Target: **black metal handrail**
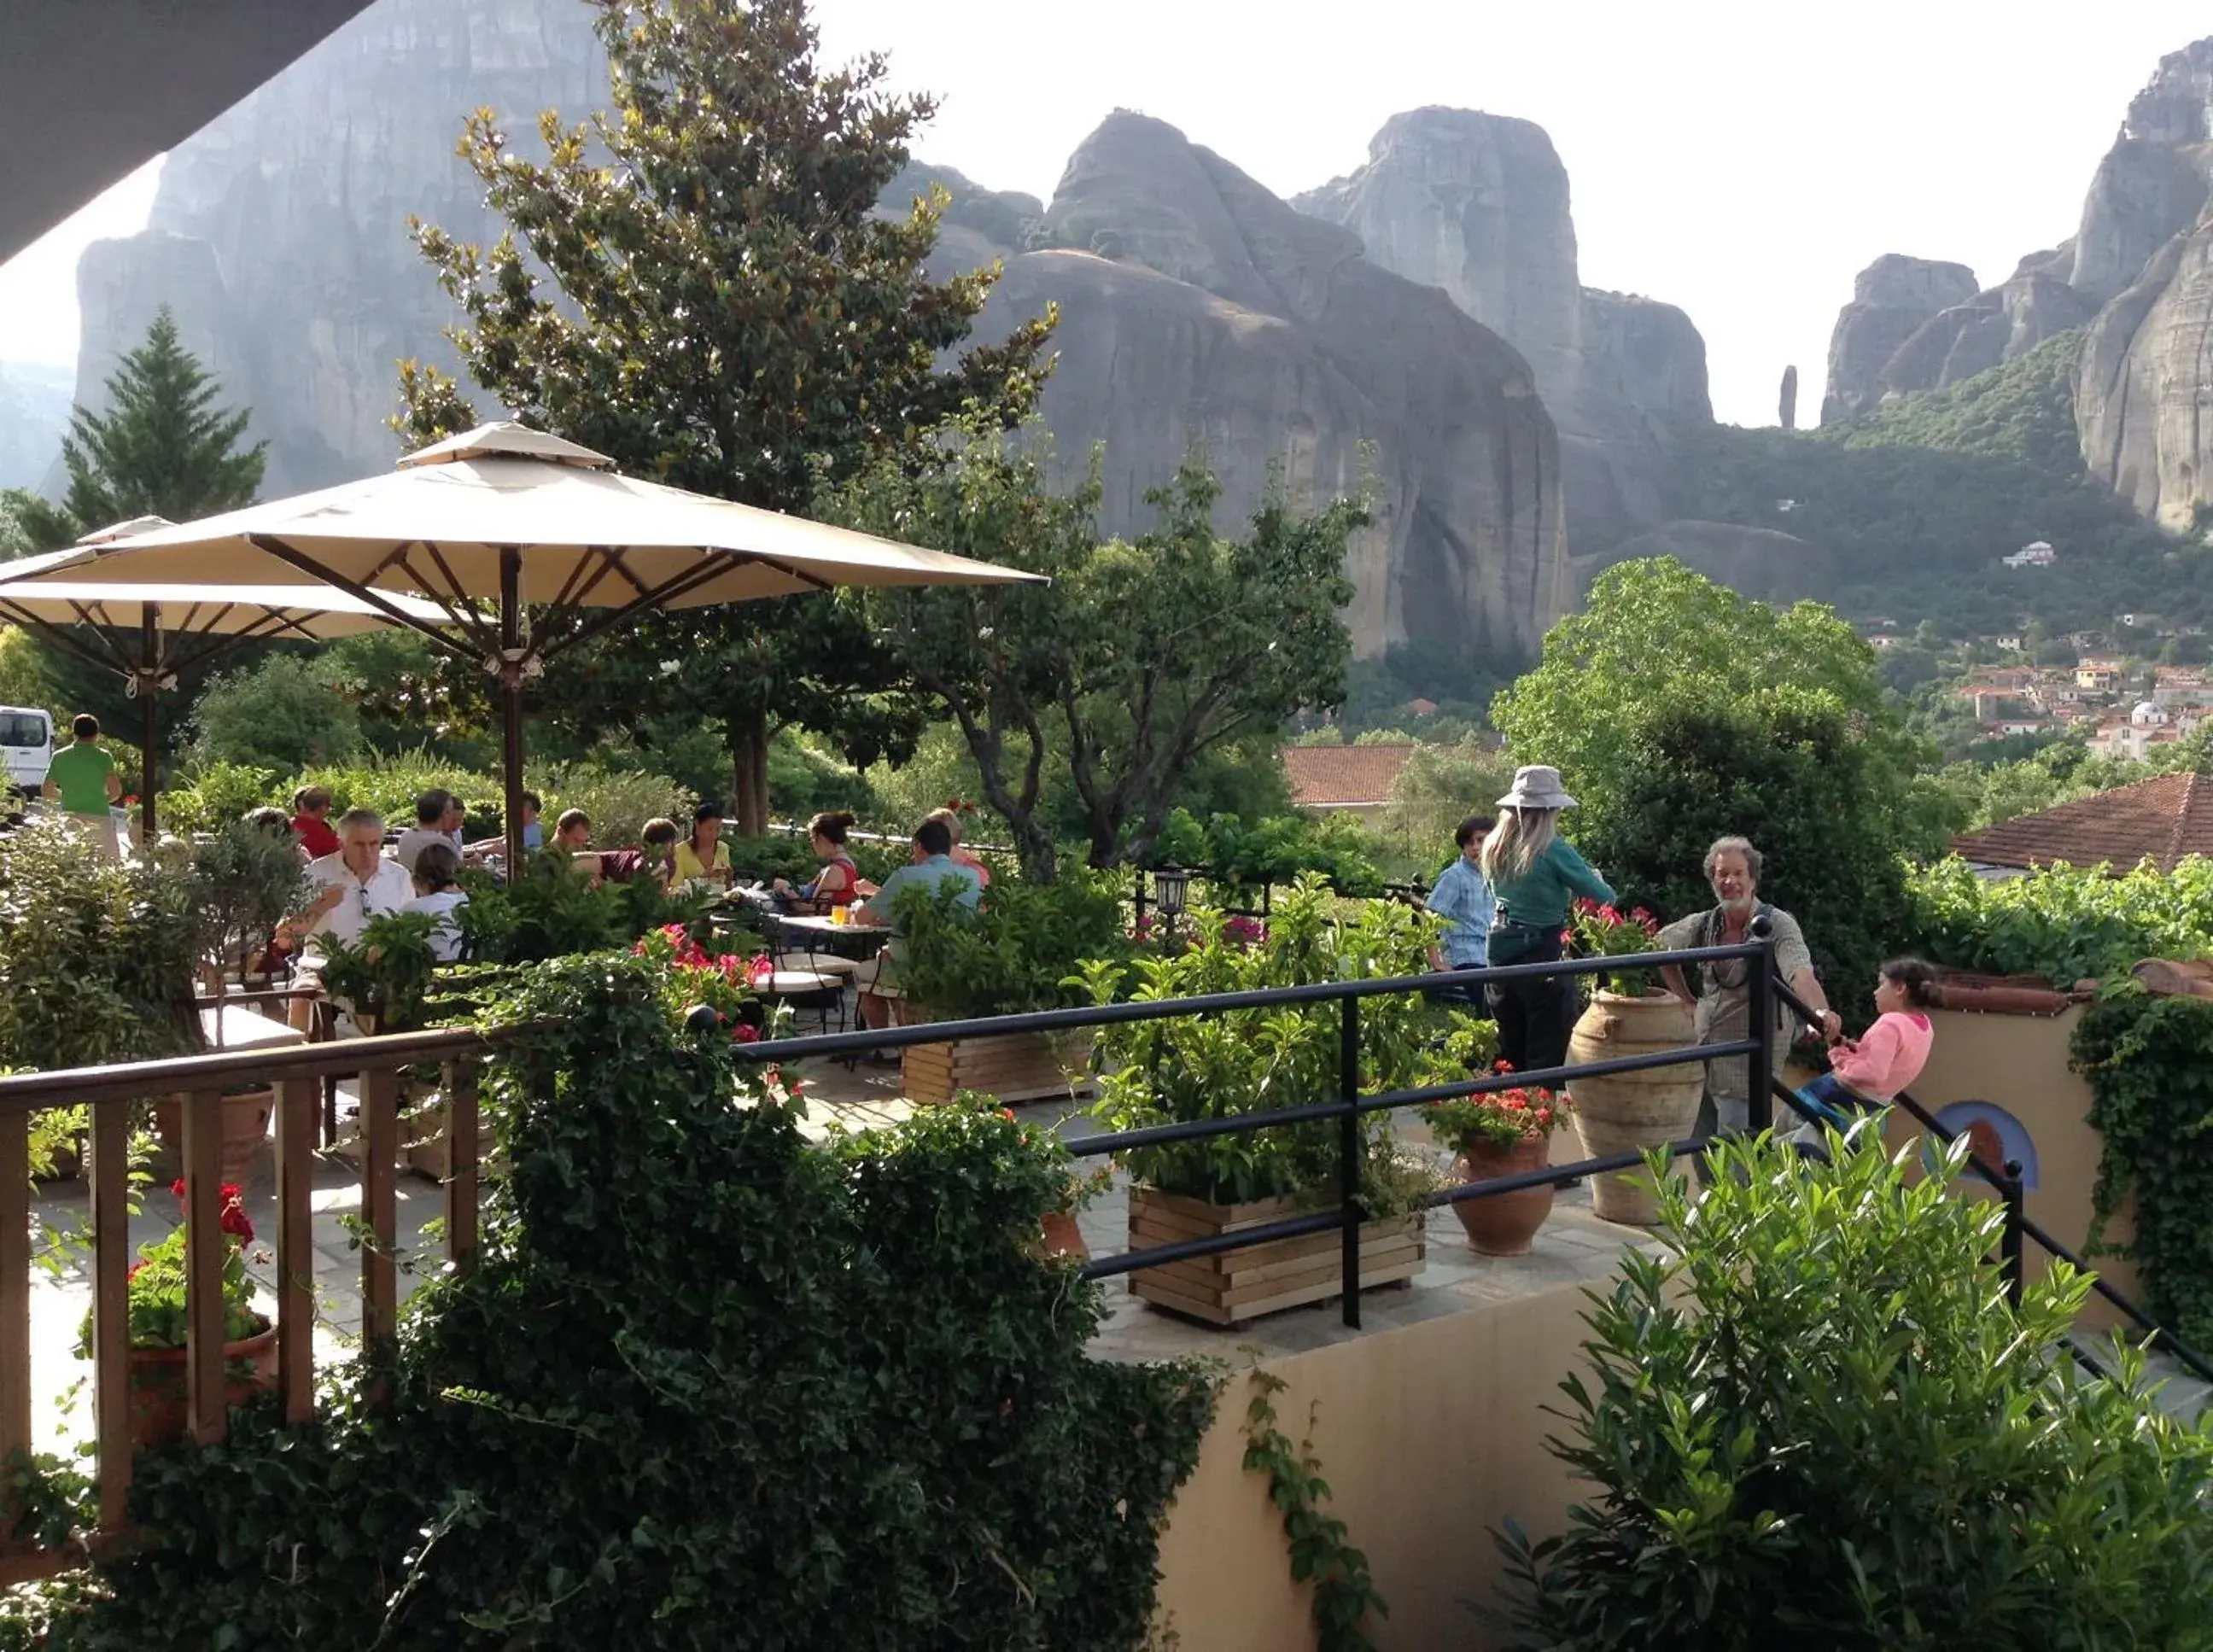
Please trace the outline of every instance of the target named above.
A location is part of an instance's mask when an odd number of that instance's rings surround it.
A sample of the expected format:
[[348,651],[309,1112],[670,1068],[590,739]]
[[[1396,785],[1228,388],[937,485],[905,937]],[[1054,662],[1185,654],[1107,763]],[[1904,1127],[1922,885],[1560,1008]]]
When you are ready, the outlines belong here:
[[[2106,1282],[2088,1260],[2056,1239],[2026,1214],[2021,1166],[2010,1161],[2002,1167],[1993,1166],[1970,1145],[1966,1155],[1967,1167],[1998,1192],[2006,1216],[2001,1236],[2001,1261],[2008,1277],[2009,1295],[2017,1306],[2026,1283],[2025,1240],[2034,1241],[2053,1258],[2065,1262],[2088,1278],[2092,1291],[2116,1308],[2150,1340],[2162,1346],[2200,1380],[2213,1384],[2213,1364],[2168,1327]],[[1908,1092],[1899,1091],[1892,1100],[1928,1133],[1949,1147],[1961,1133],[1948,1126]],[[1809,1027],[1818,1027],[1821,1021],[1779,977],[1770,984],[1777,1000]],[[1813,1119],[1788,1086],[1775,1079],[1773,1091],[1808,1119]]]
[[[1336,1207],[1224,1233],[1088,1260],[1085,1277],[1099,1278],[1327,1231],[1341,1232],[1342,1314],[1348,1326],[1360,1326],[1359,1267],[1361,1119],[1365,1114],[1517,1087],[1562,1088],[1575,1079],[1742,1058],[1747,1062],[1752,1093],[1765,1097],[1769,1041],[1753,1038],[1521,1072],[1472,1074],[1466,1080],[1363,1095],[1357,1070],[1360,1003],[1379,996],[1469,989],[1497,982],[1608,973],[1624,967],[1622,959],[1600,956],[1182,997],[1141,1000],[757,1042],[738,1047],[741,1057],[753,1062],[782,1062],[985,1038],[1070,1032],[1096,1027],[1335,1002],[1341,1006],[1339,1094],[1332,1100],[1247,1114],[1192,1120],[1077,1137],[1064,1145],[1079,1158],[1113,1155],[1136,1149],[1332,1119],[1339,1125]],[[1424,1209],[1642,1167],[1645,1155],[1630,1151],[1442,1190],[1419,1202]],[[1772,943],[1761,937],[1743,943],[1637,955],[1637,969],[1742,960],[1755,962],[1747,974],[1755,989],[1772,973]],[[1683,1141],[1667,1147],[1672,1157],[1704,1151],[1704,1141]]]

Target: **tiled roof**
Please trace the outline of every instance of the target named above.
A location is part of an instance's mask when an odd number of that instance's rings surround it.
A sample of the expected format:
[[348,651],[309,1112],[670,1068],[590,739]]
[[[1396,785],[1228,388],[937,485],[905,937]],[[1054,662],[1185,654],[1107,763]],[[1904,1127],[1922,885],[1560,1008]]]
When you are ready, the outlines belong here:
[[2177,773],[2146,780],[1955,838],[1953,849],[1966,859],[1987,865],[2026,868],[2064,861],[2080,868],[2107,863],[2117,872],[2129,871],[2147,857],[2168,872],[2186,855],[2213,856],[2213,777]]
[[1412,742],[1357,746],[1300,746],[1285,748],[1283,755],[1295,805],[1303,808],[1376,807],[1386,802],[1400,769],[1417,747]]

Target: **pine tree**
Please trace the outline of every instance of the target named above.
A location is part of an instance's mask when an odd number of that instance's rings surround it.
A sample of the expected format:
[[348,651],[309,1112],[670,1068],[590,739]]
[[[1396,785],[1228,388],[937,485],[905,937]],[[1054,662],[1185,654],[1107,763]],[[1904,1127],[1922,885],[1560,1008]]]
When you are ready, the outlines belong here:
[[[70,485],[59,506],[23,492],[12,497],[19,532],[32,550],[62,549],[94,529],[149,514],[182,522],[252,503],[265,472],[266,443],[241,448],[251,413],[219,408],[220,385],[182,344],[171,311],[160,308],[143,344],[125,356],[107,383],[106,411],[76,407],[63,455]],[[72,710],[90,710],[113,730],[137,732],[141,711],[122,678],[38,636],[36,658],[58,702]],[[204,674],[187,673],[177,692],[159,697],[160,732],[166,748],[171,748]],[[225,669],[249,662],[258,651],[251,646],[223,660]]]
[[[521,418],[609,454],[625,471],[753,505],[795,513],[886,454],[918,451],[964,403],[1009,430],[1034,410],[1052,314],[959,354],[995,280],[995,270],[930,279],[942,192],[897,216],[877,214],[877,201],[906,162],[909,136],[935,112],[931,98],[887,94],[881,57],[822,70],[806,0],[594,0],[611,64],[611,111],[571,130],[552,111],[540,119],[549,160],[538,165],[512,153],[489,111],[470,119],[460,148],[508,230],[488,253],[418,224],[418,245],[467,319],[452,335],[470,376]],[[540,709],[594,730],[617,724],[643,736],[670,717],[718,723],[733,760],[740,830],[759,832],[766,816],[766,748],[776,728],[796,723],[826,735],[857,763],[903,753],[920,724],[920,707],[853,601],[814,597],[692,611],[645,620],[567,668]],[[409,363],[402,369],[405,435],[435,440],[474,418],[454,381]]]
[[107,411],[100,415],[77,405],[62,453],[70,483],[61,506],[27,498],[19,508],[22,527],[37,548],[60,548],[91,530],[141,515],[158,515],[180,522],[250,503],[265,472],[266,442],[241,449],[251,411],[218,409],[219,385],[182,344],[171,311],[160,308],[143,344],[128,354],[107,382]]

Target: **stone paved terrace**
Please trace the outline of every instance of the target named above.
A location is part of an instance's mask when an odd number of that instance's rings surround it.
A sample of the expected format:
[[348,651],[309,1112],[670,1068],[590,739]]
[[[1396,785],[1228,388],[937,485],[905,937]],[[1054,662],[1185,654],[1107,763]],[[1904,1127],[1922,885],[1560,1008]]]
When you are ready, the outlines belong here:
[[[1336,1299],[1289,1310],[1228,1329],[1197,1324],[1138,1301],[1120,1277],[1104,1282],[1109,1314],[1094,1344],[1101,1357],[1137,1361],[1204,1353],[1235,1362],[1306,1351],[1336,1342],[1568,1284],[1596,1283],[1609,1275],[1625,1245],[1656,1246],[1647,1231],[1599,1221],[1581,1187],[1563,1192],[1528,1257],[1498,1259],[1475,1255],[1449,1210],[1428,1213],[1426,1268],[1411,1282],[1364,1293],[1362,1331],[1345,1328]],[[318,1161],[314,1196],[318,1306],[317,1369],[348,1356],[358,1333],[360,1257],[352,1235],[361,1204],[357,1171],[345,1159],[327,1155]],[[62,1399],[89,1369],[73,1352],[90,1291],[87,1264],[59,1258],[53,1271],[34,1274],[32,1293],[33,1387],[40,1431],[51,1422],[62,1437],[83,1440],[92,1434],[89,1399],[64,1413]],[[908,1115],[895,1069],[814,1064],[808,1076],[813,1131],[888,1125]],[[442,1264],[442,1190],[425,1176],[405,1171],[397,1178],[397,1259],[402,1297]],[[1084,1211],[1079,1223],[1094,1256],[1126,1249],[1126,1183],[1121,1178]],[[2155,1357],[2150,1375],[2168,1383],[2161,1402],[2176,1414],[2196,1417],[2213,1396],[2169,1359]],[[40,1190],[34,1216],[64,1228],[83,1223],[88,1207],[82,1183],[59,1182]],[[157,1238],[175,1223],[175,1205],[163,1181],[149,1188],[130,1228],[133,1248]],[[1071,1136],[1093,1129],[1082,1111],[1066,1102],[1019,1108],[1021,1116]],[[265,1241],[274,1236],[274,1188],[266,1166],[247,1187],[247,1210]],[[257,1244],[265,1259],[249,1266],[267,1295],[274,1292],[273,1246]]]

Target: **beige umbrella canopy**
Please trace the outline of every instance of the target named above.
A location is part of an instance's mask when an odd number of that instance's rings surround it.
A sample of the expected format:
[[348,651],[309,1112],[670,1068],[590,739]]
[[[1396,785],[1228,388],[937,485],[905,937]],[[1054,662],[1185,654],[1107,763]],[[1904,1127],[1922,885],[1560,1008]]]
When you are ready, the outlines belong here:
[[411,597],[390,598],[402,619],[339,590],[308,585],[225,586],[77,581],[69,570],[88,561],[93,548],[133,533],[172,526],[160,517],[143,517],[89,534],[74,548],[0,564],[0,620],[34,631],[82,660],[123,676],[141,708],[143,771],[140,797],[142,839],[151,844],[158,826],[154,785],[159,743],[155,696],[186,673],[206,666],[244,641],[325,640],[381,628],[404,621],[436,625],[446,617],[437,606]]
[[[620,475],[603,454],[515,424],[497,422],[405,455],[392,473],[174,526],[155,527],[101,544],[64,571],[70,581],[328,586],[354,596],[500,677],[503,686],[510,863],[520,862],[521,684],[552,658],[642,613],[826,590],[838,587],[1012,582],[1038,576]],[[525,607],[607,610],[589,623],[540,643],[525,634]],[[415,593],[439,606],[440,620],[427,624],[399,610],[390,594]]]

